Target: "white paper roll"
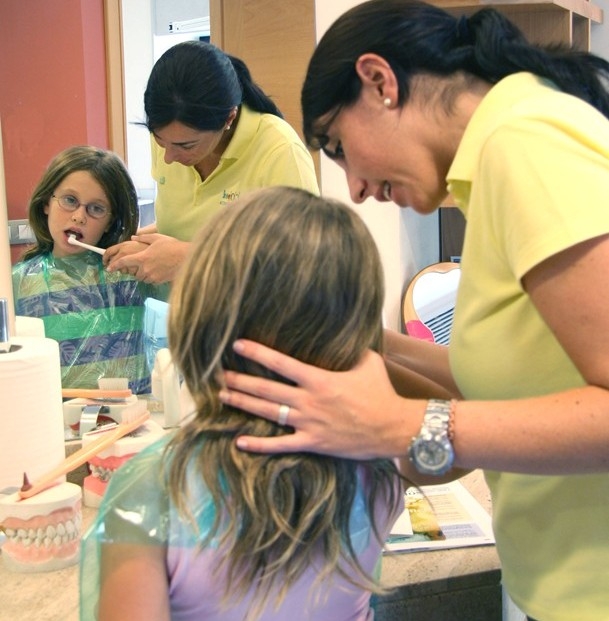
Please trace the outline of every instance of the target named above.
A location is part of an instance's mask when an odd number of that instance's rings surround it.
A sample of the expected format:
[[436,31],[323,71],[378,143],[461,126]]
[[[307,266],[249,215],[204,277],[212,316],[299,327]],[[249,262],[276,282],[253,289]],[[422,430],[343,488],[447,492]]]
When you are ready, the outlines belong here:
[[32,336],[44,338],[45,336],[45,331],[44,322],[42,318],[35,317],[17,316],[15,318],[15,332],[13,336],[19,337],[22,336],[32,337]]
[[11,340],[11,351],[0,355],[0,490],[9,487],[21,487],[25,471],[32,482],[65,459],[65,449],[59,347],[55,340],[35,337],[19,337]]

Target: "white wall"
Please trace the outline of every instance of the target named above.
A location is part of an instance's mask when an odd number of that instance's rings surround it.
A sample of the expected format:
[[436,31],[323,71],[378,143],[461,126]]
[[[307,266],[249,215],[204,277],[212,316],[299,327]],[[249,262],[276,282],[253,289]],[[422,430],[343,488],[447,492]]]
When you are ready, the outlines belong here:
[[149,133],[146,127],[134,124],[145,121],[143,97],[148,77],[153,64],[153,12],[150,0],[122,0],[124,74],[127,151],[127,160],[128,168],[141,198],[152,198],[154,194],[154,184],[150,174],[151,160]]
[[[401,209],[393,204],[381,203],[370,198],[360,205],[355,205],[350,199],[344,173],[336,164],[322,154],[321,169],[322,194],[339,199],[352,206],[367,224],[379,248],[385,273],[386,296],[385,305],[385,317],[388,327],[399,330],[401,325],[400,316],[401,297],[404,285],[417,271],[430,264],[438,261],[439,253],[438,215],[422,216],[409,209]],[[337,17],[350,8],[358,4],[356,0],[334,0],[331,4],[325,0],[315,0],[317,41]]]

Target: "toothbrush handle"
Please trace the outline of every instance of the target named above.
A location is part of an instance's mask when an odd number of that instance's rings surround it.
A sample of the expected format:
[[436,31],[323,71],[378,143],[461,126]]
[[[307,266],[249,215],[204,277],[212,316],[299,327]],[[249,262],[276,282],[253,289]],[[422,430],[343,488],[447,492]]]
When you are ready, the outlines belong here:
[[105,253],[105,249],[99,248],[100,247],[91,246],[87,244],[86,246],[83,245],[83,247],[85,247],[92,251],[103,256]]
[[105,252],[105,249],[101,248],[76,240],[75,245],[77,245],[99,254],[103,256]]
[[94,246],[80,241],[74,236],[70,236],[68,241],[73,245],[76,245],[87,249],[97,253],[103,256],[105,252],[105,249]]
[[146,411],[132,421],[120,423],[117,427],[110,431],[103,434],[96,440],[75,452],[64,460],[61,464],[46,474],[37,481],[27,490],[18,492],[20,498],[25,499],[35,495],[54,485],[57,479],[83,464],[92,457],[110,446],[122,437],[134,430],[144,423],[150,416],[149,411]]

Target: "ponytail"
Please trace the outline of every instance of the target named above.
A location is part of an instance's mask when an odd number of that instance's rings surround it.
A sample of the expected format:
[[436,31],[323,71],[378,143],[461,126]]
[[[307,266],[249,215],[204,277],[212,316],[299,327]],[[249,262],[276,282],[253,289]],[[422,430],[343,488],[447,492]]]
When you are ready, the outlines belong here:
[[261,113],[268,113],[283,118],[282,114],[276,105],[253,80],[249,70],[242,60],[233,56],[227,55],[232,64],[242,88],[242,102],[255,111]]
[[456,48],[453,61],[458,60],[454,69],[461,68],[491,83],[495,83],[508,75],[522,71],[529,72],[552,81],[561,91],[575,96],[587,102],[596,108],[605,116],[609,118],[609,94],[606,87],[609,76],[609,63],[603,59],[590,53],[577,51],[565,46],[558,45],[543,47],[529,43],[513,24],[495,9],[484,8],[472,15],[467,21],[470,43]]

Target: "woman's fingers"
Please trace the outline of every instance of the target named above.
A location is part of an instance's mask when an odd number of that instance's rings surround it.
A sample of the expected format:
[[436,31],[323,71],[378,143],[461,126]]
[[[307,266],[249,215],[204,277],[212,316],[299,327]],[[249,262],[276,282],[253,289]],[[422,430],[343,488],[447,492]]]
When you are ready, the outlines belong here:
[[274,422],[278,422],[280,406],[284,404],[290,406],[289,421],[290,426],[297,426],[298,419],[297,412],[293,406],[294,399],[291,392],[295,393],[298,389],[279,382],[227,371],[224,376],[228,390],[220,390],[219,397],[223,403]]
[[404,415],[402,400],[395,392],[390,382],[383,359],[378,353],[366,351],[356,366],[347,371],[329,371],[306,364],[252,341],[238,340],[234,346],[236,352],[259,363],[296,384],[292,385],[234,372],[225,372],[226,387],[219,397],[225,403],[269,420],[280,422],[281,406],[290,406],[286,425],[294,427],[295,433],[273,438],[240,437],[237,444],[242,449],[259,452],[307,451],[350,458],[392,457],[403,453],[410,437],[403,429]]
[[316,367],[309,365],[256,342],[244,339],[240,339],[234,343],[233,348],[238,354],[256,362],[299,385],[305,386],[308,380],[315,375]]
[[236,443],[239,449],[250,452],[269,453],[312,452],[319,452],[320,447],[303,433],[297,431],[293,434],[288,434],[281,436],[268,437],[248,436],[241,436],[236,439]]

